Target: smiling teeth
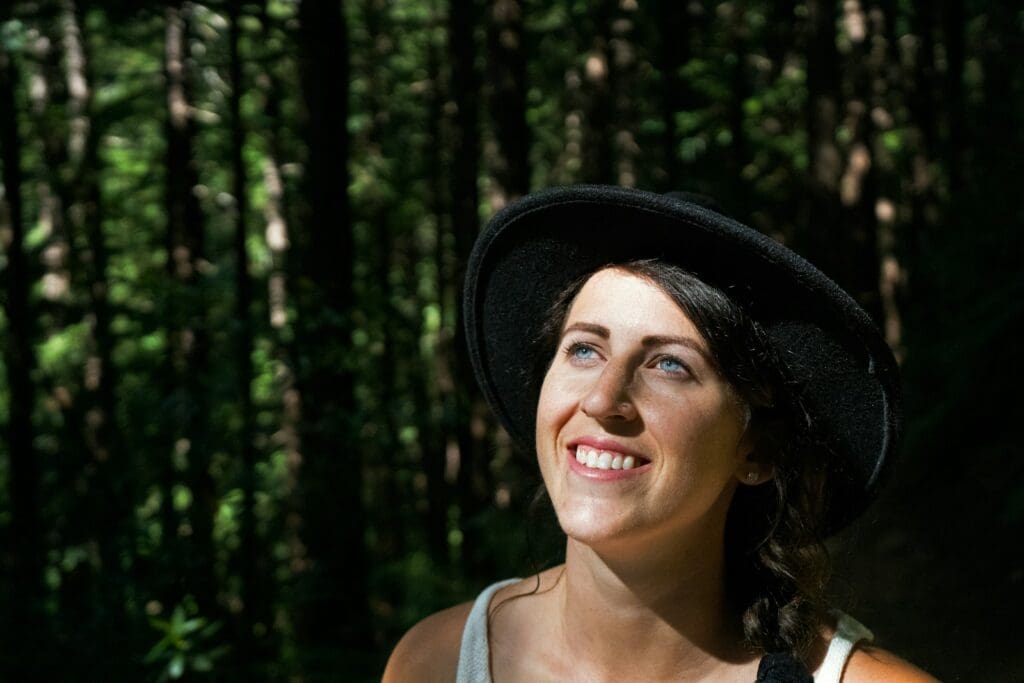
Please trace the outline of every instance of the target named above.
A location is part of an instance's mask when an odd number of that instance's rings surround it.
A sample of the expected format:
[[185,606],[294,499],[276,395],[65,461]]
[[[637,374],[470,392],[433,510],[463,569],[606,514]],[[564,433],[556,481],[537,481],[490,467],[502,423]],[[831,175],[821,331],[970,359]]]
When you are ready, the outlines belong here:
[[624,456],[606,451],[595,450],[584,446],[577,447],[575,456],[577,461],[589,468],[606,470],[610,469],[615,470],[628,470],[634,468],[636,460],[633,456]]

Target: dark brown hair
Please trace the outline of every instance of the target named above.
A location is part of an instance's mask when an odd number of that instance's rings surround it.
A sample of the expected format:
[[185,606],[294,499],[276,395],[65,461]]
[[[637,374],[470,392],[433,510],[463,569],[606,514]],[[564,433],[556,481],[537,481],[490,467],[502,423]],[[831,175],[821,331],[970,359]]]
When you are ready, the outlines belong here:
[[[763,329],[730,296],[678,267],[656,259],[605,265],[648,279],[668,294],[691,320],[708,345],[717,370],[749,410],[755,437],[754,459],[773,465],[774,476],[770,484],[738,487],[730,508],[725,530],[726,578],[730,600],[742,617],[745,638],[751,647],[764,652],[787,652],[805,660],[821,629],[824,612],[823,590],[827,578],[828,556],[822,540],[824,476],[822,445],[815,443],[813,426],[794,392],[785,367],[776,355]],[[530,382],[537,393],[555,352],[569,309],[592,272],[572,282],[554,301],[534,349],[535,369]]]

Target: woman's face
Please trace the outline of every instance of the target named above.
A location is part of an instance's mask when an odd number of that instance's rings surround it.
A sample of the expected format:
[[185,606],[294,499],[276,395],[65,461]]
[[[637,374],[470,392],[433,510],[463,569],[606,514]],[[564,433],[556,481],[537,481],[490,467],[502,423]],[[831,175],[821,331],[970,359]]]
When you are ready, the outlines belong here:
[[584,285],[570,308],[555,356],[542,384],[537,413],[536,445],[543,478],[563,530],[571,537],[594,546],[604,541],[654,540],[688,533],[702,525],[722,525],[736,484],[759,466],[747,460],[752,446],[746,432],[746,413],[730,388],[714,369],[706,343],[688,318],[666,293],[650,281],[621,270],[607,269],[595,273]]

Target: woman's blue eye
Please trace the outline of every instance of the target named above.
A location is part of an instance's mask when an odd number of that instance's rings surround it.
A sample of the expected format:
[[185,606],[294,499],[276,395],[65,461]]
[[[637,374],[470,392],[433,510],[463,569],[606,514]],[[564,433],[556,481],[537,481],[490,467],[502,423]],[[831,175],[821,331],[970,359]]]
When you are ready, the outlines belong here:
[[670,357],[660,358],[657,364],[658,369],[671,373],[678,373],[686,371],[686,367],[680,360]]
[[574,358],[581,360],[588,360],[593,359],[596,354],[595,350],[588,346],[581,344],[576,344],[571,349],[571,353]]

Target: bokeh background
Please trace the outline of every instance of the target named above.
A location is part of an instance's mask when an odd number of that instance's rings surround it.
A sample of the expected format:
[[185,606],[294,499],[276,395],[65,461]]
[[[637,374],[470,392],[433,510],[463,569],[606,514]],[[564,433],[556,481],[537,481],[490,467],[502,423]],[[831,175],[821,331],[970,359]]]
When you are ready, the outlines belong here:
[[1024,681],[1020,618],[1024,605],[1024,459],[1021,455],[1024,227],[1024,15],[1018,3],[974,0],[589,0],[281,0],[144,3],[85,0],[0,1],[0,339],[3,353],[0,380],[0,666],[4,680],[362,681],[378,679],[389,650],[404,630],[429,612],[471,597],[487,582],[557,561],[559,541],[543,511],[529,512],[537,477],[528,456],[516,455],[480,400],[462,349],[458,295],[467,253],[484,220],[516,195],[554,184],[595,182],[708,193],[741,219],[808,256],[849,290],[877,320],[904,367],[907,423],[901,461],[876,507],[832,542],[835,602],[871,625],[880,641],[947,680]]

